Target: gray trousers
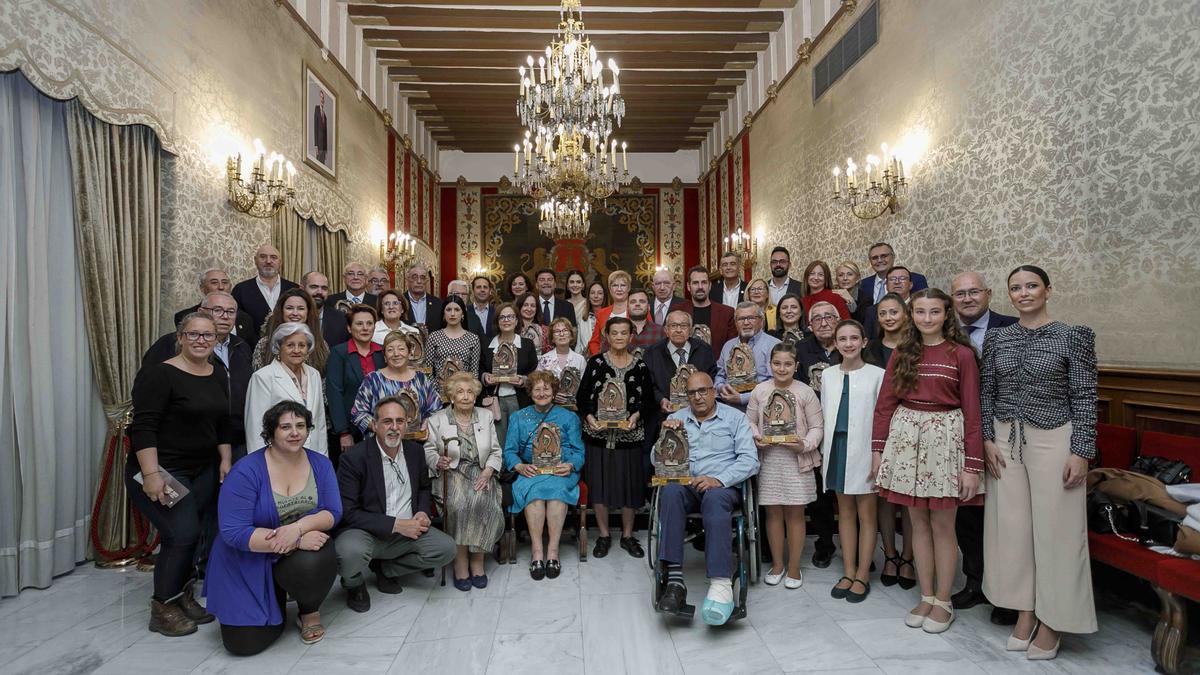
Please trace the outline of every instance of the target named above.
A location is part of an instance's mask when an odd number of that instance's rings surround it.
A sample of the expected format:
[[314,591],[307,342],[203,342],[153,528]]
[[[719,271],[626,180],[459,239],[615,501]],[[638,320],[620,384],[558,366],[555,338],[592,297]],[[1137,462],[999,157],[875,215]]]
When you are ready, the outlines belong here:
[[361,529],[347,529],[337,536],[334,542],[337,558],[338,570],[343,588],[356,588],[365,583],[363,574],[373,560],[378,560],[384,575],[395,578],[428,569],[439,568],[453,560],[456,550],[454,539],[436,528],[431,528],[415,540],[395,532],[387,538],[379,538]]

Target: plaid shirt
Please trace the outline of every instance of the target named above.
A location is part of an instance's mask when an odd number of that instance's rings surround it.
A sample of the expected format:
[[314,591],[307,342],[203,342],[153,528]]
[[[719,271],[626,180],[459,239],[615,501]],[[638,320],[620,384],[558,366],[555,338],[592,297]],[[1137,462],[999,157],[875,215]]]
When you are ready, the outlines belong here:
[[[665,338],[665,333],[662,326],[655,323],[649,315],[645,323],[643,329],[640,333],[635,333],[629,346],[629,351],[633,352],[637,350],[642,353],[651,346]],[[608,345],[606,337],[602,330],[601,335],[601,345],[600,352],[607,351]]]

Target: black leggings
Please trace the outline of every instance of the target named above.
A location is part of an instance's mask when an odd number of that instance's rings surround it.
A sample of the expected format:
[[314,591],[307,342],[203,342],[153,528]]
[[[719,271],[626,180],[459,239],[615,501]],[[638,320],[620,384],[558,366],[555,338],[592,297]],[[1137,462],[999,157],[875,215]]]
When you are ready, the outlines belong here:
[[264,651],[282,634],[286,621],[286,600],[289,595],[297,602],[299,615],[306,615],[318,611],[333,584],[337,570],[336,553],[331,539],[318,551],[298,550],[278,560],[273,566],[272,571],[279,608],[284,621],[278,624],[259,626],[243,626],[221,625],[222,642],[227,651],[236,656],[250,656]]
[[216,511],[217,465],[213,464],[194,470],[170,469],[170,474],[189,490],[189,494],[173,507],[169,508],[149,499],[133,476],[141,470],[135,456],[131,454],[126,465],[126,485],[131,501],[159,532],[161,537],[161,546],[155,562],[154,575],[154,598],[162,603],[178,595],[195,575],[197,549],[201,542],[205,529],[211,522],[210,514]]

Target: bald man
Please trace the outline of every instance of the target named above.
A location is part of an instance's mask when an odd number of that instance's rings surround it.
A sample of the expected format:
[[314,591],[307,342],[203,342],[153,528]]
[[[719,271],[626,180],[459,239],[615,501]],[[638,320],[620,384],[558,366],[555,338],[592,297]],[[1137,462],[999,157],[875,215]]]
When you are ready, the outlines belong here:
[[[210,293],[217,292],[230,293],[232,284],[226,271],[219,268],[209,268],[200,274],[199,279],[200,296],[201,300]],[[259,325],[254,324],[252,318],[245,312],[239,309],[234,323],[233,332],[251,345],[257,345]],[[197,311],[201,307],[201,302],[175,313],[174,322],[177,327],[183,317],[190,313]]]
[[250,315],[256,327],[261,327],[267,317],[274,308],[282,292],[298,287],[298,284],[283,278],[280,273],[282,261],[279,250],[270,244],[263,244],[256,249],[253,258],[253,263],[257,271],[257,276],[238,283],[233,289],[231,294],[243,311]]

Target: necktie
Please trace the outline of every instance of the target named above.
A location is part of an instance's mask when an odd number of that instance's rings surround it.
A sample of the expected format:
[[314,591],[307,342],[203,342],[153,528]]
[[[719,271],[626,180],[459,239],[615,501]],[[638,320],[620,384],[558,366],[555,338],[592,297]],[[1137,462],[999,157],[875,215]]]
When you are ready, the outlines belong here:
[[686,363],[686,359],[685,352],[683,348],[678,348],[675,350],[676,356],[676,362],[677,368],[680,367]]
[[874,299],[877,304],[880,299],[885,293],[885,281],[877,276],[874,295]]
[[667,303],[659,303],[656,312],[656,322],[660,325],[665,325],[665,316],[667,307]]
[[550,304],[549,300],[543,300],[543,322],[545,325],[549,325],[552,319]]

